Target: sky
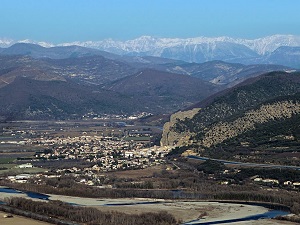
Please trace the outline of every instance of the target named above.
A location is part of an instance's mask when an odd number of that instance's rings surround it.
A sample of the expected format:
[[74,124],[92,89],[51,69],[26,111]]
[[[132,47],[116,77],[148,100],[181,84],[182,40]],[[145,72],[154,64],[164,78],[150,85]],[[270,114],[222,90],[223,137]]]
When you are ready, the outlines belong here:
[[29,39],[36,41],[45,41],[57,44],[65,42],[82,41],[97,41],[109,38],[116,40],[129,40],[145,35],[157,37],[182,38],[203,36],[210,37],[227,36],[231,37],[252,39],[277,34],[287,34],[300,35],[300,0],[295,0],[0,0],[0,38],[19,40]]

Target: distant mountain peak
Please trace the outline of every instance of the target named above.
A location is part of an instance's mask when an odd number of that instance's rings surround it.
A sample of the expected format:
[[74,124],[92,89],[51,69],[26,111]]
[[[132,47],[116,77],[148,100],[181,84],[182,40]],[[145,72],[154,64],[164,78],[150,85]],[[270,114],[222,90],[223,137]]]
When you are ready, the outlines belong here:
[[148,35],[144,35],[130,40],[123,41],[115,40],[110,38],[102,40],[96,41],[76,41],[67,43],[55,44],[57,45],[48,42],[40,41],[35,41],[27,39],[16,41],[6,38],[0,39],[0,47],[8,47],[16,43],[29,43],[38,44],[44,47],[65,46],[76,45],[84,47],[98,48],[104,50],[110,48],[121,48],[124,50],[131,50],[134,44],[136,51],[144,51],[149,49],[145,49],[145,46],[157,48],[159,47],[161,48],[172,47],[181,45],[194,45],[206,43],[227,42],[229,43],[242,44],[246,46],[260,54],[264,54],[267,52],[271,52],[280,46],[300,46],[300,36],[293,35],[289,34],[286,35],[282,34],[276,34],[274,35],[268,36],[260,38],[252,39],[234,38],[226,36],[212,37],[208,37],[202,36],[190,38],[176,38],[156,37]]
[[[253,58],[269,54],[276,50],[278,47],[285,46],[295,47],[300,46],[300,36],[276,34],[276,35],[253,39],[234,38],[225,36],[215,37],[205,37],[203,36],[191,38],[167,38],[155,37],[147,35],[133,39],[124,41],[109,39],[94,42],[90,41],[85,42],[67,43],[61,44],[64,45],[74,44],[82,46],[94,48],[122,55],[129,55],[142,56],[146,55],[176,59],[192,62],[202,62],[212,60],[224,60],[223,56],[234,50],[234,54],[231,58],[237,58],[241,57],[245,54]],[[199,59],[199,54],[203,57]],[[182,57],[184,54],[186,58]]]
[[0,38],[0,47],[7,47],[11,46],[14,42],[12,39],[4,38]]
[[[37,44],[46,48],[62,46],[78,46],[96,49],[124,56],[149,56],[160,57],[183,61],[200,63],[215,60],[220,60],[228,62],[248,64],[259,64],[263,63],[282,64],[287,66],[299,68],[298,60],[289,55],[285,58],[273,57],[272,54],[275,54],[275,50],[283,46],[290,47],[300,47],[300,36],[277,34],[275,35],[252,39],[233,38],[225,36],[215,37],[205,37],[203,36],[191,38],[164,38],[146,35],[130,40],[121,41],[119,40],[108,39],[97,41],[76,41],[68,43],[63,43],[55,45],[47,42],[38,42],[27,39],[19,41],[15,41],[4,39],[0,41],[0,47],[8,47],[16,43],[26,43]],[[272,61],[268,60],[272,57]],[[280,63],[284,61],[286,63]]]
[[42,41],[34,41],[29,39],[25,39],[23,40],[18,41],[15,43],[21,43],[34,44],[39,45],[43,47],[49,48],[50,47],[54,47],[55,45],[51,43]]

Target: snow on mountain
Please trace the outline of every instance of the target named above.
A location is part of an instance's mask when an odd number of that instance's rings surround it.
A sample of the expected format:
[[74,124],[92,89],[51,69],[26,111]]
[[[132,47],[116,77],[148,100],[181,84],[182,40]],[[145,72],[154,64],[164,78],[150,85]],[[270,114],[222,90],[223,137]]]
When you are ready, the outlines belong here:
[[43,47],[49,48],[50,47],[54,47],[55,45],[51,43],[47,42],[39,41],[35,41],[28,39],[21,40],[17,41],[15,41],[11,39],[10,39],[2,38],[4,39],[0,39],[0,47],[5,48],[9,47],[17,43],[22,43],[35,44],[39,45]]
[[202,37],[181,39],[179,38],[158,38],[150,36],[142,36],[133,40],[121,41],[116,41],[112,39],[107,39],[102,41],[90,42],[92,41],[82,42],[77,42],[60,44],[64,46],[71,45],[78,45],[86,47],[95,48],[116,53],[116,54],[147,53],[153,56],[160,56],[165,48],[180,46],[182,47],[206,43],[207,44],[213,44],[217,42],[233,42],[234,39],[227,37],[220,37],[212,38]]
[[224,36],[220,37],[206,37],[184,38],[161,38],[149,36],[143,36],[131,40],[123,41],[108,39],[97,41],[93,41],[62,43],[57,45],[46,42],[38,42],[26,39],[27,40],[16,41],[5,39],[0,40],[0,47],[8,47],[16,43],[31,43],[38,44],[44,47],[65,46],[69,46],[74,45],[102,50],[121,55],[142,56],[148,55],[187,61],[190,62],[204,62],[212,60],[223,60],[228,62],[251,63],[260,63],[261,59],[266,57],[280,47],[286,46],[289,47],[296,47],[300,46],[300,36],[290,35],[274,35],[261,38],[253,39],[249,39],[233,38]]
[[22,43],[35,44],[39,45],[43,47],[50,48],[50,47],[54,47],[55,45],[51,43],[40,41],[40,42],[29,40],[31,39],[23,39],[25,40],[21,40],[14,43]]
[[212,46],[222,42],[238,44],[243,45],[247,47],[261,55],[263,55],[272,52],[282,46],[288,46],[293,47],[300,46],[300,36],[292,35],[274,35],[256,39],[249,39],[233,38],[224,36],[220,37],[206,37],[184,38],[160,38],[149,36],[142,36],[135,39],[124,41],[120,41],[111,39],[107,39],[99,41],[88,41],[82,42],[78,41],[74,42],[57,44],[57,45],[47,42],[40,42],[27,39],[16,41],[9,39],[0,39],[0,47],[8,47],[16,43],[29,43],[38,44],[44,47],[65,46],[77,45],[79,46],[93,48],[125,54],[133,52],[138,53],[151,53],[158,57],[163,51],[163,49],[167,48],[181,46],[179,47],[193,46],[205,44]]
[[13,43],[14,45],[14,41],[10,39],[2,38],[4,39],[0,39],[0,47],[5,48],[6,48],[12,45]]
[[142,53],[150,53],[154,56],[160,56],[165,48],[177,47],[181,47],[186,48],[186,46],[193,46],[206,44],[207,45],[212,46],[222,42],[238,44],[246,46],[260,55],[264,55],[273,51],[282,46],[300,46],[300,36],[290,35],[274,35],[256,39],[242,39],[238,38],[236,39],[229,37],[224,36],[222,37],[206,37],[184,38],[186,39],[178,38],[160,38],[149,36],[142,36],[138,38],[131,40],[123,41],[119,41],[111,39],[107,39],[100,41],[96,41],[76,42],[59,44],[64,46],[71,45],[79,45],[85,47],[95,48],[108,51],[119,54]]
[[244,45],[257,52],[258,54],[263,55],[270,53],[274,51],[278,48],[282,46],[284,46],[295,47],[300,46],[300,36],[290,35],[272,35],[274,36],[269,36],[252,40],[242,39],[237,39],[236,42]]

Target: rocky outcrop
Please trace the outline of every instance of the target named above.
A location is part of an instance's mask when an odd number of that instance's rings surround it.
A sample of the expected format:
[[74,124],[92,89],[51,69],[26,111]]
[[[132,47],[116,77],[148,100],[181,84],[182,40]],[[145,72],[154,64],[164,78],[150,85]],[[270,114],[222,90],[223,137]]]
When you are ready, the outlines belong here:
[[183,132],[179,133],[174,130],[174,126],[178,121],[182,121],[186,119],[186,118],[191,119],[194,115],[198,113],[200,109],[198,108],[194,108],[194,109],[186,111],[180,111],[170,116],[170,121],[166,123],[165,124],[163,128],[163,132],[161,140],[161,145],[164,146],[179,146],[188,144],[190,138],[193,134],[189,132]]

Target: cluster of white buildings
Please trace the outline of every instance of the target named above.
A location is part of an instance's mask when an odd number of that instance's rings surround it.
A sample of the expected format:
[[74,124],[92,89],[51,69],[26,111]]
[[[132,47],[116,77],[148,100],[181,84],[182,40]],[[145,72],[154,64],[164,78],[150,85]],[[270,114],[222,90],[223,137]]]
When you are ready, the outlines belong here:
[[168,149],[161,147],[153,146],[155,147],[145,147],[149,144],[142,141],[126,141],[122,139],[114,137],[94,136],[80,136],[76,137],[69,137],[63,138],[59,137],[50,139],[40,138],[33,141],[34,143],[44,147],[47,151],[36,153],[35,160],[52,160],[75,159],[83,160],[94,163],[97,168],[93,168],[99,171],[107,171],[132,168],[144,168],[152,165],[156,165],[164,162],[164,156],[168,153]]
[[[276,184],[278,185],[280,183],[279,180],[275,179],[272,179],[268,178],[264,179],[260,177],[257,177],[252,180],[255,182],[259,182],[267,184]],[[285,181],[283,184],[285,186],[289,186],[297,188],[300,188],[300,182]]]
[[130,115],[122,114],[124,115],[110,114],[97,114],[93,112],[91,112],[82,116],[83,119],[87,119],[104,120],[134,120],[145,117],[154,115],[148,112],[143,112],[137,113]]

